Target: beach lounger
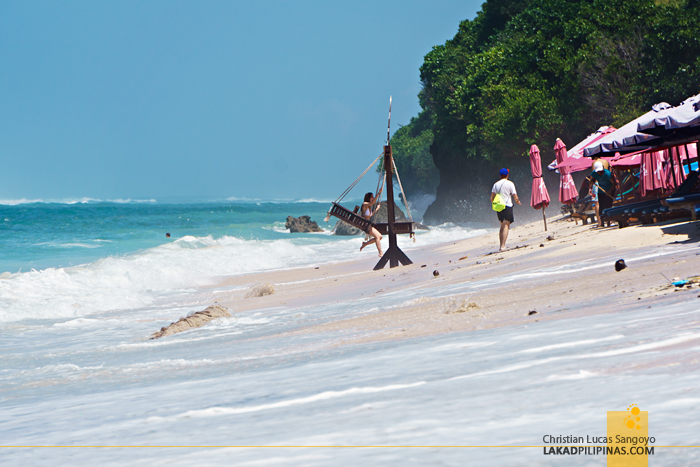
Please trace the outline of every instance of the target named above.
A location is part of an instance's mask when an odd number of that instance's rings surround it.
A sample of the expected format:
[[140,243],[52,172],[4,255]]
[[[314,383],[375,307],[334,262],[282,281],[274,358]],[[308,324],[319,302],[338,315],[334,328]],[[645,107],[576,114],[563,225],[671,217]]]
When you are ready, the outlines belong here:
[[686,210],[690,212],[692,221],[697,221],[697,206],[700,205],[700,193],[694,193],[689,195],[677,197],[668,198],[664,200],[669,210]]
[[648,224],[670,219],[672,217],[678,217],[671,212],[670,206],[666,201],[670,199],[684,199],[681,201],[673,201],[679,210],[686,210],[693,211],[690,207],[691,200],[685,200],[686,197],[695,195],[700,189],[698,185],[700,177],[698,171],[691,171],[687,176],[686,180],[678,187],[670,197],[666,199],[656,199],[641,201],[637,203],[620,206],[615,206],[604,211],[602,215],[604,221],[611,220],[618,223],[619,228],[627,227],[632,220],[639,220],[644,224]]

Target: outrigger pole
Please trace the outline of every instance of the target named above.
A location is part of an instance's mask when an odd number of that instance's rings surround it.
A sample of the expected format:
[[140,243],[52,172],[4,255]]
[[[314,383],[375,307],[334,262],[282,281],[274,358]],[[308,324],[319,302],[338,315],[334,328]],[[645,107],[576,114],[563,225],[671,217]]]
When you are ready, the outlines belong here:
[[393,157],[392,148],[389,144],[390,138],[390,124],[392,99],[390,95],[390,103],[386,146],[384,146],[383,160],[386,179],[387,197],[387,218],[388,227],[389,247],[385,253],[373,269],[380,270],[389,262],[391,268],[397,267],[399,262],[403,265],[408,265],[413,263],[398,246],[397,243],[396,232],[394,227],[395,219],[395,206],[393,188]]

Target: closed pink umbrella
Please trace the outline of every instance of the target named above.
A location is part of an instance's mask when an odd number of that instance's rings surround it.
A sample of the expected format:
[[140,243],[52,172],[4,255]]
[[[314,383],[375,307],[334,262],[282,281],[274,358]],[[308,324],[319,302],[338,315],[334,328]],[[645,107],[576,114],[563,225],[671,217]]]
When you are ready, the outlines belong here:
[[531,205],[534,209],[538,209],[542,208],[544,226],[544,230],[547,231],[546,222],[545,209],[550,203],[550,198],[543,179],[541,165],[540,152],[537,146],[533,144],[529,150],[531,169],[533,179],[531,197]]
[[641,184],[640,182],[642,196],[646,196],[650,192],[667,188],[664,170],[664,163],[665,159],[664,154],[667,150],[643,153],[640,172]]
[[[568,167],[563,166],[559,168],[560,176],[559,201],[563,204],[571,204],[579,197],[573,179],[570,174]],[[558,137],[554,148],[558,165],[562,164],[567,157],[567,152],[565,144]]]
[[669,160],[665,167],[666,177],[666,183],[669,188],[675,188],[682,184],[686,177],[682,164],[682,160],[686,159],[686,153],[685,146],[677,146],[669,149],[670,155]]

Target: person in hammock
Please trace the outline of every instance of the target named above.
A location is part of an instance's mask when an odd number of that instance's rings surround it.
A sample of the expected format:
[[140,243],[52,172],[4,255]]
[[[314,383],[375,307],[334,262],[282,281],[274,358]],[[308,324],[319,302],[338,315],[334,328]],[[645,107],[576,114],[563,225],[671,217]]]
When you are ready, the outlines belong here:
[[[373,215],[378,211],[382,204],[378,205],[373,211],[373,206],[377,204],[378,199],[374,197],[373,192],[367,192],[364,198],[364,201],[361,206],[361,214],[365,219],[370,220]],[[365,232],[372,238],[369,240],[362,243],[360,250],[369,245],[375,243],[378,251],[379,257],[383,256],[381,245],[382,236],[374,226],[374,224],[370,224]],[[383,188],[378,191],[378,197],[381,195]]]

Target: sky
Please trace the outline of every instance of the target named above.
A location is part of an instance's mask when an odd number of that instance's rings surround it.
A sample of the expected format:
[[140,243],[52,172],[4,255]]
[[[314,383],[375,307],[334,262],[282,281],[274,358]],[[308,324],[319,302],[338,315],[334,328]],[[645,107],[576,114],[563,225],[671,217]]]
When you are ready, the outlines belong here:
[[[393,96],[392,133],[420,111],[417,95],[420,90],[419,68],[431,48],[453,38],[461,21],[474,18],[482,2],[449,0],[328,1],[232,1],[0,1],[0,199],[178,199],[335,199],[381,153],[386,137],[389,96]],[[358,187],[358,195],[375,187],[377,176],[369,174]]]

